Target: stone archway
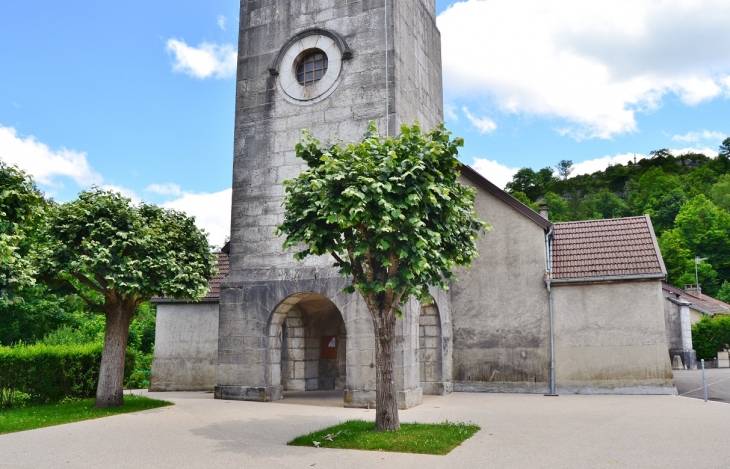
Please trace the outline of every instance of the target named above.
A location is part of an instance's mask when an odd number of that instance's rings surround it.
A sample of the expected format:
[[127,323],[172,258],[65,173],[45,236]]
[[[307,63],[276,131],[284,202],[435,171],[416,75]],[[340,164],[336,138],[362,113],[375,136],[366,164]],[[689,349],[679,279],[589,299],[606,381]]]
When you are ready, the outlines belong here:
[[284,391],[339,390],[345,390],[347,367],[347,331],[341,312],[331,300],[320,294],[309,292],[302,292],[290,296],[280,303],[272,313],[268,329],[271,381],[273,385],[281,385]]

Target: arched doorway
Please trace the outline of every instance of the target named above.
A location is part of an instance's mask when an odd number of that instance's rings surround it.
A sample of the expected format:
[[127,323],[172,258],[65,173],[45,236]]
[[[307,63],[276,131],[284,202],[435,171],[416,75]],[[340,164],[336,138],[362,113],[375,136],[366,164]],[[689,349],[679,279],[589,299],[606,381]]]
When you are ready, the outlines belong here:
[[271,359],[271,382],[275,385],[280,383],[284,391],[339,390],[345,390],[347,366],[346,354],[347,346],[347,334],[344,320],[337,306],[328,298],[320,294],[309,292],[304,292],[290,296],[279,304],[272,314],[269,326],[269,336]]

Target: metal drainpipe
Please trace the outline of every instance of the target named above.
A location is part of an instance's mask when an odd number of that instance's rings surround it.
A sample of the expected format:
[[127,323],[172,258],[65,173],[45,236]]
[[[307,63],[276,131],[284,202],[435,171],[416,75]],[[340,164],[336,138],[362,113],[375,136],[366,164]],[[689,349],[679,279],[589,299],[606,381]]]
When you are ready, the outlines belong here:
[[551,288],[552,261],[550,241],[553,230],[552,224],[545,238],[547,258],[545,282],[548,293],[549,307],[550,331],[550,391],[548,396],[556,396],[555,364],[554,341],[554,331],[553,308],[553,304]]

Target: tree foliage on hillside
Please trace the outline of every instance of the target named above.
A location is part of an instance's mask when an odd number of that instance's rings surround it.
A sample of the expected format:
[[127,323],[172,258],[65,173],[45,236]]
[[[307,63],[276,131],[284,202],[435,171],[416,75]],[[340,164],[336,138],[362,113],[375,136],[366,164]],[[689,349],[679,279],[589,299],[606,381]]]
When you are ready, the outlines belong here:
[[521,168],[506,186],[506,190],[519,200],[537,211],[540,200],[550,204],[550,219],[555,222],[643,215],[649,214],[656,232],[668,271],[669,282],[682,289],[685,283],[695,283],[695,257],[708,258],[698,265],[698,275],[704,291],[711,295],[718,294],[722,285],[730,279],[730,138],[726,138],[720,146],[718,156],[713,158],[695,152],[676,156],[666,149],[652,151],[650,157],[623,165],[613,165],[602,171],[570,177],[570,161],[562,160],[556,167],[557,175],[549,166],[536,171],[529,168]]
[[458,182],[460,162],[456,158],[463,139],[452,139],[442,125],[424,134],[417,125],[403,125],[399,137],[381,138],[372,122],[361,141],[343,145],[324,145],[306,132],[295,151],[309,166],[298,177],[285,182],[285,221],[278,226],[279,233],[287,236],[283,247],[299,249],[294,258],[302,259],[310,255],[331,255],[342,275],[352,279],[347,291],[361,293],[373,320],[376,354],[376,429],[381,430],[397,430],[399,426],[395,381],[396,319],[401,307],[412,297],[422,301],[430,300],[428,286],[434,286],[447,290],[449,282],[455,280],[452,270],[458,266],[468,266],[477,255],[476,243],[479,231],[486,231],[490,227],[478,218],[474,209],[475,190]]

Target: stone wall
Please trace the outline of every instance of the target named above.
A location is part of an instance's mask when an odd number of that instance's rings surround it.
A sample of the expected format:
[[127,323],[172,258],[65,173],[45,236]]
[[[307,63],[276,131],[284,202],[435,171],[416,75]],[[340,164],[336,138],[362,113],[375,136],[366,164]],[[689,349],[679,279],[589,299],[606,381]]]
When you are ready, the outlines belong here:
[[676,394],[666,341],[664,310],[664,301],[660,280],[588,284],[553,284],[555,337],[556,381],[559,392],[589,393]]
[[149,391],[212,391],[216,383],[216,373],[218,354],[218,334],[219,308],[217,303],[178,304],[174,303],[158,303],[157,307],[155,345]]
[[[492,391],[545,392],[549,378],[549,314],[546,288],[542,278],[545,268],[545,233],[543,228],[485,190],[478,188],[475,207],[480,217],[492,225],[493,230],[484,235],[478,245],[479,257],[473,263],[471,269],[462,269],[456,272],[458,279],[452,286],[454,391]],[[463,184],[474,185],[469,180],[462,178]]]

